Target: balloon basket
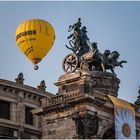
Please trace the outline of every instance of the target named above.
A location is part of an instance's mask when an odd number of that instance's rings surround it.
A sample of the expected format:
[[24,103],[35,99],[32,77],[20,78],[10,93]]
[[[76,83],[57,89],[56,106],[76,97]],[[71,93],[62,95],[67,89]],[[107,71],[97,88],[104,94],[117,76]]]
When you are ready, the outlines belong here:
[[35,64],[34,66],[34,70],[38,70],[39,69],[38,65]]

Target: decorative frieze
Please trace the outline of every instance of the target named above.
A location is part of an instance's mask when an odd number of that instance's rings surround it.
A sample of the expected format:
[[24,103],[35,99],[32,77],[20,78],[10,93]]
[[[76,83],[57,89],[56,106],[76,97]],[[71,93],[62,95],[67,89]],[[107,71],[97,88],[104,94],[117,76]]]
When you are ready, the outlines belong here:
[[0,84],[0,95],[3,95],[1,96],[6,97],[12,99],[17,99],[17,95],[18,96],[15,89],[10,88],[12,87],[1,86]]
[[80,93],[87,93],[93,95],[95,90],[99,90],[100,91],[104,94],[105,92],[105,96],[107,94],[117,97],[118,93],[119,85],[120,81],[114,74],[106,72],[98,71],[91,71],[89,76],[87,77],[81,77],[80,74],[76,73],[69,73],[62,76],[61,76],[56,84],[58,87],[58,94],[68,94],[70,92],[74,92],[76,91]]

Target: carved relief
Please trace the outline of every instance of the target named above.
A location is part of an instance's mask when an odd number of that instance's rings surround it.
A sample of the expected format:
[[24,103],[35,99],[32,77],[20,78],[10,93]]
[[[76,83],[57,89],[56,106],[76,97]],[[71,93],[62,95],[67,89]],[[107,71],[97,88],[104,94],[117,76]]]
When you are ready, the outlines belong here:
[[99,121],[99,117],[97,116],[97,112],[94,113],[94,115],[90,114],[87,113],[83,115],[83,113],[81,116],[79,112],[77,112],[73,118],[71,119],[75,121],[76,131],[76,132],[78,136],[78,138],[86,139],[91,138],[94,136],[96,137],[98,131]]
[[79,84],[75,83],[70,83],[72,84],[64,85],[62,87],[63,92],[65,90],[67,92],[75,91],[79,89]]

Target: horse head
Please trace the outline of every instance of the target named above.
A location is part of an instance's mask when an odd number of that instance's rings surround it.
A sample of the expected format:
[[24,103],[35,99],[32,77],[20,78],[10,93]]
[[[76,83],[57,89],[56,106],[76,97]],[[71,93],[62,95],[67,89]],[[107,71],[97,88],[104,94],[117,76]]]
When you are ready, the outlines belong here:
[[113,51],[110,55],[109,57],[112,59],[117,60],[118,59],[120,55],[118,51]]

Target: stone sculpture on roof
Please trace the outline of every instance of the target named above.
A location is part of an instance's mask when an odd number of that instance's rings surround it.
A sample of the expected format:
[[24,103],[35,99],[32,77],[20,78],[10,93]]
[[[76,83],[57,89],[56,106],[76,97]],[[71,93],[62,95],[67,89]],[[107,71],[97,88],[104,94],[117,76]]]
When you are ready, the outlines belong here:
[[16,83],[23,85],[24,80],[24,76],[22,72],[21,72],[17,75],[19,76],[15,79]]
[[[81,65],[86,63],[88,64],[88,67],[90,71],[92,71],[96,70],[105,72],[105,71],[109,69],[115,75],[114,68],[119,66],[122,67],[123,67],[122,63],[127,63],[127,61],[121,60],[123,61],[118,61],[120,55],[118,51],[114,51],[112,52],[109,50],[105,50],[103,54],[99,51],[97,46],[97,42],[93,42],[91,43],[89,38],[87,35],[87,30],[86,26],[82,26],[81,18],[78,18],[78,21],[72,25],[69,26],[69,28],[68,32],[73,32],[67,38],[69,41],[69,46],[67,45],[64,45],[73,52],[69,54],[64,58],[63,63],[63,69],[65,73],[73,72],[77,70],[80,70]],[[83,62],[84,60],[84,63]]]

